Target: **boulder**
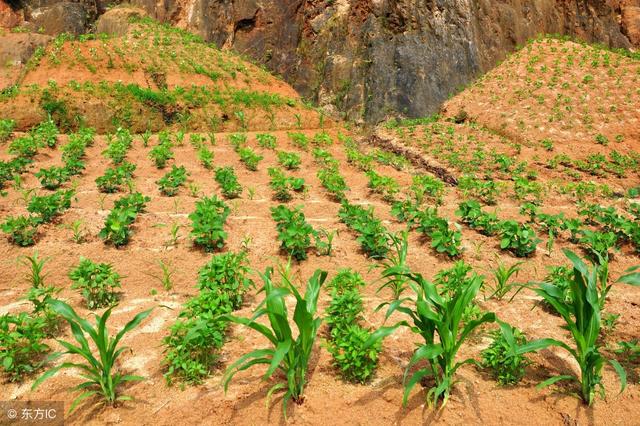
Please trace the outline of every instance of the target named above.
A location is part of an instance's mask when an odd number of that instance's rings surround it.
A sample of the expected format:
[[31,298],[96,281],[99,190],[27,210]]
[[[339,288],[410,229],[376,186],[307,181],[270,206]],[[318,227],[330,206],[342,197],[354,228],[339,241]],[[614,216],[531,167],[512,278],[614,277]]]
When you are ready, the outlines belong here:
[[89,16],[84,5],[78,3],[66,2],[62,2],[53,5],[34,9],[30,12],[27,27],[35,31],[50,35],[56,35],[62,33],[68,33],[76,35],[85,33],[89,24]]
[[96,22],[96,33],[104,33],[117,36],[125,35],[128,31],[130,26],[130,19],[133,17],[142,17],[146,15],[145,11],[139,8],[129,7],[116,7],[103,14]]
[[12,33],[0,37],[0,65],[5,66],[10,64],[14,66],[24,65],[33,54],[37,47],[44,46],[51,40],[51,36],[29,33]]
[[51,40],[51,36],[27,33],[11,33],[0,36],[0,90],[13,85],[17,83],[26,64],[38,47],[43,47]]

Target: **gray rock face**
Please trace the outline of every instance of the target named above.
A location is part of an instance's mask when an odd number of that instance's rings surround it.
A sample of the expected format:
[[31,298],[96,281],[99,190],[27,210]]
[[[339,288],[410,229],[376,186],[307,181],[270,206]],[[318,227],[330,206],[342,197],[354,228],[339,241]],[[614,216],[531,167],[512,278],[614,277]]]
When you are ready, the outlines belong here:
[[61,33],[80,34],[85,33],[89,22],[89,17],[85,6],[79,3],[66,2],[62,2],[49,6],[41,7],[34,9],[30,12],[28,26],[34,30],[38,31],[42,30],[43,34],[56,35]]

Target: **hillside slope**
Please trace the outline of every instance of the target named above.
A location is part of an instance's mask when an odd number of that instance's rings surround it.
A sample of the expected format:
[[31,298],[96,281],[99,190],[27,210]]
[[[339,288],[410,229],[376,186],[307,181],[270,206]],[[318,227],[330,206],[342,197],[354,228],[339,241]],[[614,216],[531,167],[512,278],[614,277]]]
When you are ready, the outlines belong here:
[[305,126],[318,127],[318,115],[302,104],[298,95],[290,86],[230,52],[224,52],[203,42],[198,36],[144,19],[132,23],[124,36],[91,35],[76,37],[61,34],[38,48],[17,74],[14,69],[21,66],[8,63],[2,65],[5,89],[0,97],[0,115],[16,120],[18,130],[28,129],[50,115],[65,129],[77,129],[80,123],[94,128],[100,132],[113,131],[119,126],[125,126],[135,132],[157,131],[166,126],[179,126],[186,130],[233,130],[250,124],[255,129],[295,128],[298,113]]
[[[528,340],[550,338],[574,345],[561,320],[526,283],[553,282],[564,300],[571,300],[569,263],[563,248],[606,266],[612,282],[640,260],[639,156],[636,136],[638,62],[611,52],[554,39],[535,41],[448,104],[446,116],[386,123],[374,135],[340,122],[332,122],[300,101],[290,86],[236,56],[221,52],[185,32],[145,20],[134,23],[122,37],[51,40],[19,74],[17,88],[4,91],[0,98],[0,330],[0,392],[9,405],[34,401],[63,401],[67,411],[77,394],[71,388],[84,380],[80,370],[64,369],[33,390],[34,380],[47,369],[78,358],[67,356],[42,363],[46,355],[63,348],[56,339],[74,341],[74,329],[48,327],[49,311],[35,308],[46,294],[64,300],[85,319],[114,305],[108,328],[113,334],[139,313],[152,308],[150,315],[121,340],[127,347],[116,364],[117,371],[145,378],[119,387],[118,393],[133,397],[110,407],[91,394],[64,420],[68,425],[138,424],[410,424],[633,424],[640,416],[638,355],[640,288],[616,282],[603,300],[602,325],[598,338],[600,353],[621,363],[628,372],[628,388],[620,395],[616,372],[607,366],[601,372],[608,396],[589,407],[576,398],[579,388],[571,381],[538,390],[538,384],[556,375],[581,374],[577,364],[563,348],[553,347],[528,355],[515,386],[498,385],[493,370],[465,362],[456,371],[447,405],[440,409],[428,406],[427,397],[436,384],[429,376],[415,384],[403,408],[405,370],[425,338],[402,326],[375,348],[364,345],[373,330],[408,318],[397,311],[386,319],[384,307],[400,298],[412,309],[418,288],[397,279],[384,286],[383,272],[391,262],[424,276],[430,300],[448,299],[463,289],[481,287],[460,314],[465,326],[491,312],[519,329]],[[254,329],[222,321],[222,312],[250,318],[264,307],[263,281],[271,267],[276,285],[288,279],[302,292],[317,268],[329,273],[320,289],[317,314],[323,321],[309,358],[304,399],[289,403],[285,420],[282,392],[268,393],[272,386],[287,382],[281,371],[265,381],[266,364],[242,370],[224,390],[224,371],[241,357],[270,343]],[[496,337],[497,324],[483,324],[462,342],[455,360],[480,359]],[[339,347],[329,322],[344,320],[349,331]],[[42,283],[33,280],[27,256],[43,262]],[[502,293],[498,291],[500,270],[515,268]],[[290,293],[281,299],[293,317],[295,298]],[[356,290],[339,303],[341,286]],[[556,112],[558,93],[565,107]],[[348,372],[359,371],[360,383]]]

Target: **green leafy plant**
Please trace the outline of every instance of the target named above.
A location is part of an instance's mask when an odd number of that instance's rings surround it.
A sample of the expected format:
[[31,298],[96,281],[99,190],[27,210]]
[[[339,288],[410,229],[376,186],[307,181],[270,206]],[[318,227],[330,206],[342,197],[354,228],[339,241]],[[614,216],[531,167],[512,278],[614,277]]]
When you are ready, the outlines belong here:
[[240,157],[241,162],[245,165],[248,170],[252,171],[256,171],[258,167],[258,164],[262,161],[264,157],[258,154],[252,149],[248,147],[244,147],[237,150]]
[[[264,284],[262,290],[265,294],[265,298],[251,318],[243,318],[230,315],[224,316],[230,321],[249,327],[264,336],[271,343],[270,347],[253,351],[241,357],[227,368],[223,381],[225,392],[230,382],[237,372],[245,370],[256,364],[267,364],[268,368],[263,377],[268,380],[279,370],[286,378],[286,383],[275,383],[267,393],[268,402],[274,392],[284,391],[283,410],[286,416],[287,402],[291,399],[299,405],[304,401],[304,390],[307,379],[307,372],[311,355],[322,320],[316,313],[319,294],[327,276],[325,271],[317,270],[308,281],[304,298],[298,291],[286,272],[281,273],[282,281],[280,285],[274,285],[272,278],[273,269],[268,268],[262,276]],[[286,296],[293,296],[296,302],[292,322],[289,316],[285,300]],[[270,323],[266,326],[256,321],[265,315]],[[292,330],[294,324],[297,329],[297,334]]]
[[245,292],[254,285],[248,274],[246,252],[234,253],[229,252],[216,255],[199,271],[198,282],[199,294],[187,302],[177,321],[170,329],[170,334],[163,341],[166,347],[164,363],[168,366],[165,377],[170,384],[176,377],[187,383],[198,384],[206,377],[218,358],[216,350],[221,348],[224,342],[228,322],[219,316],[241,308]]
[[114,208],[105,219],[104,226],[97,235],[107,243],[112,243],[114,246],[119,247],[128,244],[131,236],[131,231],[130,227],[137,217],[137,211],[132,207],[123,207],[119,208]]
[[113,193],[119,191],[121,186],[127,181],[131,179],[136,168],[134,164],[125,161],[116,167],[106,169],[104,175],[96,178],[95,182],[100,192],[107,193]]
[[43,196],[35,196],[31,198],[27,207],[27,210],[38,217],[41,221],[46,223],[50,222],[55,218],[71,207],[71,200],[76,193],[72,190],[58,190],[54,194]]
[[171,171],[165,174],[161,179],[157,181],[160,191],[164,195],[169,196],[173,196],[177,195],[180,187],[183,186],[187,179],[188,173],[184,166],[177,167],[173,164]]
[[357,288],[364,285],[361,275],[348,269],[340,270],[330,284],[332,300],[327,310],[326,322],[329,328],[329,336],[327,348],[333,359],[333,363],[342,377],[351,382],[364,383],[371,379],[377,366],[379,353],[381,349],[381,340],[370,346],[365,346],[370,337],[371,331],[361,325],[363,309],[362,299]]
[[274,192],[274,199],[281,202],[289,202],[293,197],[290,191],[300,192],[304,191],[306,187],[303,178],[299,178],[286,176],[284,172],[277,168],[269,168],[268,173],[270,177],[270,186]]
[[296,146],[301,149],[306,151],[309,147],[309,142],[308,138],[305,134],[297,132],[290,132],[289,131],[288,136],[293,145]]
[[342,202],[345,198],[345,192],[349,189],[343,176],[341,175],[336,167],[331,166],[320,169],[317,173],[317,176],[323,187],[337,200]]
[[16,217],[9,217],[1,224],[2,231],[8,235],[11,242],[22,247],[30,246],[35,244],[35,240],[38,230],[38,226],[41,222],[41,219],[33,216],[18,216]]
[[96,309],[109,306],[116,304],[118,296],[114,290],[121,287],[119,274],[113,270],[113,265],[106,263],[95,263],[89,259],[81,257],[80,262],[76,268],[72,269],[69,273],[69,278],[73,281],[72,289],[80,289],[87,305],[89,309]]
[[70,174],[68,170],[64,167],[58,167],[54,166],[46,169],[40,169],[35,175],[39,180],[43,188],[50,190],[55,190],[57,189],[70,179]]
[[281,165],[287,169],[292,170],[296,170],[300,168],[301,161],[300,155],[294,152],[278,151],[277,154],[278,161]]
[[197,153],[198,157],[199,160],[206,169],[209,170],[213,169],[213,167],[214,153],[208,149],[204,146],[202,146],[198,149]]
[[277,225],[278,235],[278,239],[281,243],[281,249],[298,261],[303,260],[307,258],[307,252],[311,246],[311,239],[316,233],[312,226],[307,223],[305,216],[300,207],[294,209],[290,209],[282,205],[271,208],[272,217]]
[[518,257],[527,257],[535,253],[536,247],[541,241],[541,240],[537,238],[534,230],[528,225],[509,220],[501,223],[500,228],[500,234],[501,238],[500,245],[501,249],[511,251]]
[[490,370],[492,376],[501,386],[514,385],[520,382],[524,376],[526,367],[532,363],[525,355],[516,353],[518,346],[524,346],[527,342],[525,335],[518,329],[498,320],[501,329],[491,333],[492,340],[489,346],[481,352],[482,359],[480,365],[482,368]]
[[379,219],[375,218],[372,207],[368,209],[358,205],[349,204],[347,201],[343,201],[340,210],[338,214],[342,222],[359,234],[357,240],[360,244],[363,252],[372,258],[377,259],[384,258],[389,249],[389,231],[384,227]]
[[36,315],[31,315],[25,311],[15,315],[7,314],[0,316],[0,366],[11,382],[21,382],[28,375],[33,373],[42,367],[46,362],[45,354],[51,349],[44,341],[48,336],[46,318]]
[[174,158],[174,155],[171,149],[173,144],[168,140],[163,140],[150,151],[149,156],[153,161],[156,167],[160,169],[164,168],[169,160]]
[[0,143],[3,143],[10,139],[11,136],[15,127],[15,121],[11,119],[0,119]]
[[230,199],[237,198],[242,192],[242,187],[238,181],[237,176],[234,170],[230,165],[226,167],[220,167],[216,169],[215,174],[215,179],[221,187],[222,193],[225,198]]
[[379,174],[373,170],[370,170],[365,173],[369,180],[368,186],[371,190],[373,192],[381,195],[385,201],[389,202],[393,202],[397,193],[399,192],[400,188],[398,182],[394,179],[390,177],[384,176]]
[[[34,382],[32,389],[36,389],[39,385],[62,369],[75,368],[83,371],[82,377],[87,380],[71,389],[82,392],[72,403],[69,410],[71,412],[84,400],[95,395],[100,397],[108,405],[112,405],[119,401],[132,400],[129,396],[118,394],[118,387],[125,382],[144,380],[140,376],[124,375],[116,371],[116,364],[121,354],[127,349],[118,345],[125,334],[134,329],[150,314],[151,310],[139,313],[118,332],[114,338],[110,336],[107,323],[113,308],[106,310],[103,315],[94,314],[96,323],[93,327],[87,320],[82,318],[67,304],[58,300],[51,300],[50,304],[52,309],[70,325],[77,345],[63,340],[57,341],[67,350],[63,353],[56,353],[53,358],[59,357],[65,354],[78,356],[82,361],[78,362],[65,362],[47,371]],[[91,351],[87,337],[92,341],[96,354]]]
[[208,252],[217,249],[222,248],[227,237],[227,234],[224,230],[224,225],[230,212],[230,208],[221,200],[214,196],[202,199],[196,203],[196,210],[188,216],[192,223],[191,235],[195,244],[202,247]]
[[262,133],[264,134],[256,134],[256,138],[260,147],[268,149],[275,149],[277,146],[277,141],[275,136],[270,134],[266,134]]

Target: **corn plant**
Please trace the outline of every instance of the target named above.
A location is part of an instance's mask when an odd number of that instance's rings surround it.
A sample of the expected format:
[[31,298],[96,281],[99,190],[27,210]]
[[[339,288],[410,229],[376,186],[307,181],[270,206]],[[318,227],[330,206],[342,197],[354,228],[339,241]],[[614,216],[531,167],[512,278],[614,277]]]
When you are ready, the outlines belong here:
[[[284,391],[283,408],[286,417],[287,402],[291,399],[299,405],[303,402],[310,357],[322,319],[317,314],[317,304],[320,290],[328,274],[318,269],[308,281],[306,291],[303,297],[292,282],[287,271],[281,272],[281,285],[275,285],[272,280],[273,268],[268,268],[262,276],[264,284],[262,290],[266,297],[256,310],[251,318],[243,318],[230,315],[225,316],[228,320],[248,327],[256,331],[269,340],[271,347],[253,351],[241,357],[227,369],[223,381],[225,392],[235,374],[258,364],[267,364],[268,368],[263,377],[264,381],[270,378],[279,370],[286,378],[286,383],[277,383],[271,387],[267,394],[268,402],[273,392]],[[287,296],[294,296],[296,301],[293,317],[289,317],[286,301]],[[266,326],[256,321],[266,315],[270,324]],[[297,334],[293,330],[294,324],[297,329]]]
[[[152,310],[147,310],[138,314],[121,329],[114,338],[110,336],[107,323],[113,308],[107,309],[103,315],[94,314],[95,320],[95,326],[91,325],[86,319],[82,318],[66,303],[58,300],[50,300],[51,309],[62,317],[69,325],[73,332],[77,345],[63,340],[57,340],[67,351],[55,353],[50,359],[56,359],[65,354],[78,356],[82,361],[76,362],[68,361],[52,368],[42,375],[33,383],[32,390],[37,388],[40,384],[63,369],[78,369],[83,372],[82,376],[86,381],[72,388],[73,391],[83,391],[80,395],[74,399],[69,409],[70,413],[84,400],[93,396],[98,396],[108,405],[113,405],[119,401],[132,400],[130,396],[118,394],[118,387],[123,383],[143,380],[141,376],[125,375],[117,371],[116,364],[120,356],[127,348],[118,345],[126,333],[134,329],[150,314]],[[89,339],[93,344],[97,353],[91,351],[89,345]]]
[[44,258],[40,258],[36,250],[32,256],[22,256],[17,259],[24,266],[29,267],[29,275],[27,276],[27,280],[32,287],[43,287],[45,283],[45,279],[47,275],[43,272],[45,264],[51,259],[48,257]]
[[[426,377],[432,376],[436,385],[427,392],[427,402],[433,406],[441,399],[443,406],[447,403],[451,389],[456,384],[455,373],[462,365],[473,362],[472,358],[456,362],[457,354],[461,346],[473,331],[482,324],[495,321],[495,313],[484,313],[480,318],[463,322],[464,311],[473,301],[483,282],[481,277],[474,274],[472,278],[466,281],[450,294],[441,295],[434,284],[426,280],[419,274],[409,273],[403,268],[392,267],[384,272],[383,276],[404,275],[409,279],[409,284],[416,297],[405,297],[379,307],[388,306],[386,314],[387,319],[396,311],[409,317],[413,324],[403,321],[389,327],[382,327],[372,334],[368,344],[374,344],[379,339],[391,333],[400,326],[406,326],[413,332],[420,335],[425,341],[415,351],[404,373],[404,386],[403,405],[406,405],[408,397],[414,386]],[[413,367],[425,361],[427,365],[412,372]]]
[[175,272],[170,262],[166,262],[162,260],[158,260],[157,262],[160,269],[160,273],[146,273],[151,277],[157,280],[162,286],[165,291],[170,291],[173,287],[172,277],[174,276]]
[[[389,238],[391,242],[391,250],[386,255],[384,259],[379,265],[384,270],[394,268],[408,273],[410,271],[407,265],[408,247],[408,230],[395,235],[390,234]],[[378,292],[385,288],[389,288],[392,292],[394,299],[399,299],[401,295],[406,288],[408,283],[408,278],[401,274],[397,274],[385,277],[385,281],[378,290]]]
[[514,288],[519,285],[509,282],[512,276],[517,276],[517,275],[521,269],[520,267],[524,262],[518,262],[508,267],[501,262],[499,262],[497,267],[493,272],[495,282],[495,286],[491,288],[492,292],[489,298],[494,298],[501,300]]
[[[621,392],[626,386],[626,373],[617,360],[604,358],[600,351],[601,347],[600,336],[603,322],[601,317],[603,294],[609,286],[599,282],[602,277],[597,264],[590,268],[572,251],[564,249],[564,253],[573,265],[573,272],[570,282],[571,297],[568,301],[563,291],[552,283],[538,283],[535,291],[566,323],[565,327],[570,333],[573,340],[573,346],[554,339],[546,338],[533,341],[518,347],[515,352],[519,355],[553,346],[566,350],[575,360],[580,368],[580,375],[568,374],[554,376],[538,384],[540,389],[561,381],[568,380],[577,382],[580,387],[580,397],[588,405],[592,405],[597,392],[603,397],[605,392],[601,373],[606,361],[613,366],[621,381]],[[637,267],[629,270],[627,274],[621,277],[618,282],[640,286],[640,274]]]

